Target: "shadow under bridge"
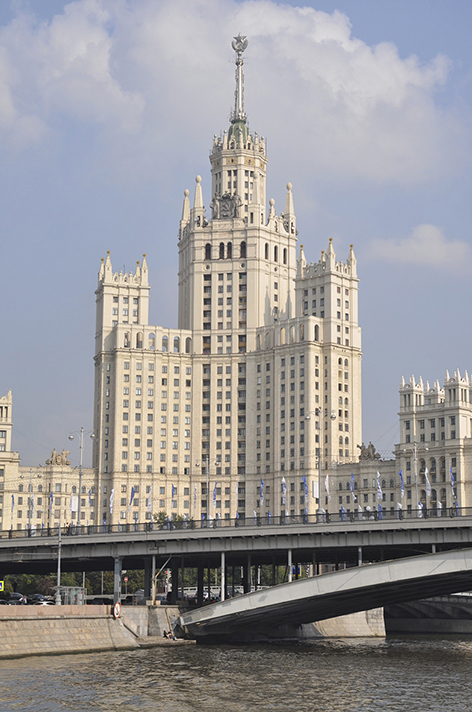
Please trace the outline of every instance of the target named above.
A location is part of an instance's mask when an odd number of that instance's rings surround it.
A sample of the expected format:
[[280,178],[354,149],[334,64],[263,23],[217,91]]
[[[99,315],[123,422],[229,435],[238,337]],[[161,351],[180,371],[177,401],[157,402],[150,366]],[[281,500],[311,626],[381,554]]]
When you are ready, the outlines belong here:
[[198,639],[212,637],[229,638],[269,629],[273,630],[282,625],[308,623],[393,604],[472,589],[472,548],[411,557],[346,569],[329,574],[303,579],[247,594],[182,614],[176,622],[175,631],[178,636]]

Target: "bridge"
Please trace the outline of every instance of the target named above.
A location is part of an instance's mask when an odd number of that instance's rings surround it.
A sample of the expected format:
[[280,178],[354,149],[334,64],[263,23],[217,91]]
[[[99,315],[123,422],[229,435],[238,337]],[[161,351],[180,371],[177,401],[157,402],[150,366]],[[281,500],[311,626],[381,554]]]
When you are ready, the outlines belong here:
[[181,615],[173,629],[179,637],[230,639],[249,637],[253,638],[270,628],[272,635],[281,625],[307,623],[392,604],[421,599],[453,591],[464,591],[472,588],[472,548],[443,553],[418,556],[349,569],[316,577],[302,579],[207,606]]
[[272,584],[280,583],[276,568],[283,566],[286,571],[286,579],[291,580],[293,567],[298,571],[297,564],[308,564],[316,575],[322,564],[333,564],[336,568],[356,567],[366,562],[376,562],[430,553],[450,551],[472,547],[472,509],[451,510],[449,516],[435,517],[409,515],[379,518],[360,516],[350,518],[343,514],[248,521],[224,520],[203,527],[201,522],[139,523],[134,524],[94,526],[58,530],[18,531],[0,532],[0,576],[15,573],[55,573],[59,556],[62,570],[69,571],[113,570],[115,575],[114,600],[119,600],[121,592],[121,573],[123,569],[145,569],[145,594],[150,595],[151,581],[155,573],[163,566],[172,570],[173,589],[172,596],[175,601],[178,587],[183,590],[183,572],[187,567],[197,569],[199,603],[203,601],[203,569],[219,569],[223,598],[229,583],[241,585],[247,593],[257,576],[251,575],[256,568],[265,565],[272,566],[273,574]]

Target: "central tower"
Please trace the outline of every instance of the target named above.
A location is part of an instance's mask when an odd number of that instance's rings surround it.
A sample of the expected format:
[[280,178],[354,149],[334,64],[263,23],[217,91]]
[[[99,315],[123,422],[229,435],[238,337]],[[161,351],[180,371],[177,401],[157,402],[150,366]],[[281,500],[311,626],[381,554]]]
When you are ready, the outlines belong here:
[[197,175],[193,208],[190,207],[189,190],[185,194],[179,239],[179,328],[193,330],[195,353],[243,353],[256,349],[256,329],[273,325],[282,318],[290,318],[293,304],[292,287],[296,273],[296,229],[290,183],[288,189],[285,214],[277,218],[272,200],[267,214],[266,205],[266,175],[267,159],[264,138],[250,132],[244,107],[243,53],[249,42],[239,34],[232,43],[236,56],[236,82],[234,110],[231,115],[229,129],[214,138],[210,156],[211,170],[211,188],[210,215],[205,211],[201,178]]

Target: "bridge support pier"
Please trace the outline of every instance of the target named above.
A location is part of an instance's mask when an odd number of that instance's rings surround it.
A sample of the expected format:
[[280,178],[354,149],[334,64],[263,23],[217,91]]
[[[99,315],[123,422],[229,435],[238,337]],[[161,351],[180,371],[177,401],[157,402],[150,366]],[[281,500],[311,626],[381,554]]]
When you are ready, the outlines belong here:
[[152,573],[151,571],[152,563],[148,556],[144,562],[144,595],[146,600],[149,600],[151,597],[151,591]]
[[292,550],[288,548],[287,556],[288,576],[288,582],[292,582]]
[[358,566],[362,566],[363,562],[362,555],[362,548],[360,545],[358,548]]
[[171,566],[171,576],[172,586],[170,599],[170,603],[174,605],[177,603],[178,597],[178,586],[179,580],[178,582],[179,576],[178,577],[179,570],[179,566],[177,562],[173,558]]
[[221,553],[221,601],[224,601],[226,597],[226,560],[225,553],[223,550]]
[[199,607],[203,604],[204,592],[204,568],[200,563],[197,568],[197,603]]
[[244,567],[243,576],[244,574],[243,587],[244,593],[249,593],[251,590],[251,557],[252,556],[248,555],[246,564]]
[[122,557],[114,557],[114,603],[121,602],[121,592],[122,570]]

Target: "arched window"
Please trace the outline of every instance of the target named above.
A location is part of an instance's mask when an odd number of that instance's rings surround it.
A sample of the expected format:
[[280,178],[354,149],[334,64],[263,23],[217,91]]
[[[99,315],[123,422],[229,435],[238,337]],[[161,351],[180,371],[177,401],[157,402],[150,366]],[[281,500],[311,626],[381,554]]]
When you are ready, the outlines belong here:
[[384,488],[386,487],[386,480],[384,479],[382,479],[381,483],[381,487]]
[[142,332],[138,332],[138,333],[136,336],[136,348],[141,349],[143,348],[143,336]]
[[274,262],[278,262],[278,246],[274,246]]
[[180,351],[180,338],[176,336],[175,338],[174,336],[174,342],[173,349],[174,353],[179,353]]
[[155,335],[154,333],[150,333],[148,337],[148,346],[150,350],[154,350],[155,348]]
[[223,242],[222,241],[219,245],[219,259],[224,259],[225,247]]
[[294,343],[295,341],[295,328],[296,327],[292,326],[290,328],[290,343]]
[[242,241],[240,247],[240,258],[246,258],[246,242]]
[[162,352],[168,352],[168,338],[165,334],[162,338]]
[[265,243],[265,259],[268,260],[269,258],[269,247],[268,243]]
[[280,331],[280,343],[281,345],[285,345],[286,341],[286,332],[285,327],[282,327]]
[[283,251],[283,264],[286,265],[287,263],[287,248],[284,248]]
[[338,360],[338,365],[342,365],[342,360],[340,357]]
[[77,493],[77,488],[74,484],[74,486],[72,486],[72,493],[75,494]]
[[314,334],[314,339],[315,341],[319,341],[319,325],[315,325]]
[[232,259],[232,243],[230,242],[228,243],[227,244],[227,259]]
[[344,402],[345,406],[348,406],[348,398],[345,398]]
[[185,346],[185,350],[187,354],[190,354],[192,351],[192,339],[189,337],[186,338]]
[[348,367],[348,359],[345,359],[344,362],[344,366],[347,367]]
[[304,328],[304,324],[301,324],[300,327],[300,341],[303,341],[305,338]]
[[130,333],[128,332],[127,331],[124,335],[124,346],[125,348],[129,348],[131,346],[130,337]]
[[257,335],[256,342],[256,348],[257,350],[261,350],[261,336],[259,335]]
[[342,482],[339,482],[338,487],[339,490],[342,490],[343,488]]
[[339,436],[339,444],[342,445],[343,443],[343,437],[341,436]]
[[344,445],[345,443],[345,445],[349,445],[349,438],[347,437],[345,437]]
[[390,485],[389,483],[390,488],[394,488],[394,480],[392,479],[390,479]]
[[209,243],[208,242],[205,246],[205,260],[211,260],[211,244]]

